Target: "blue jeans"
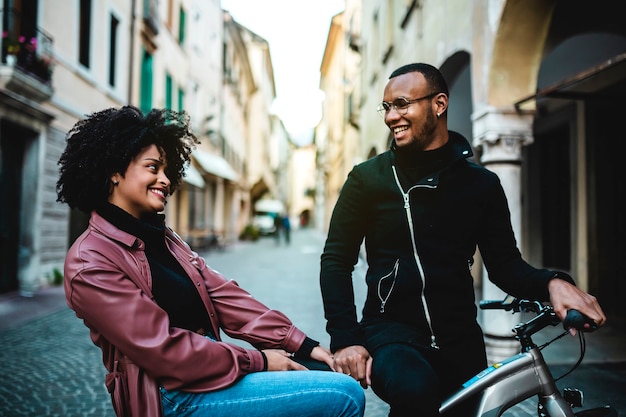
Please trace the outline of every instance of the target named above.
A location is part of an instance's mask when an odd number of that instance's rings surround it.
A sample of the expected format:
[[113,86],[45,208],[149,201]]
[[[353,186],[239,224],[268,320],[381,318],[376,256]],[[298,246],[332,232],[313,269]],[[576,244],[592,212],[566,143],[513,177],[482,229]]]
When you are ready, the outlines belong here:
[[190,393],[182,391],[169,391],[161,387],[161,397],[165,417],[183,416],[190,417],[232,417],[236,416],[255,417],[308,417],[359,417],[364,415],[365,399],[363,389],[356,381],[347,375],[332,372],[311,370],[309,371],[278,371],[250,373],[228,388],[212,392],[198,393]]

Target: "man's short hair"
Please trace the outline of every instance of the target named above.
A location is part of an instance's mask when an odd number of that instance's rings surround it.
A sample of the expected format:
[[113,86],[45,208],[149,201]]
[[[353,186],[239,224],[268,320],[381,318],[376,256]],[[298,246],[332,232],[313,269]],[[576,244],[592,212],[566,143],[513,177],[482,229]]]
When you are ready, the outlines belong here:
[[389,79],[412,72],[418,72],[422,74],[431,88],[433,92],[442,92],[449,96],[448,87],[442,73],[435,67],[429,64],[423,63],[410,63],[402,66],[393,71],[389,77]]

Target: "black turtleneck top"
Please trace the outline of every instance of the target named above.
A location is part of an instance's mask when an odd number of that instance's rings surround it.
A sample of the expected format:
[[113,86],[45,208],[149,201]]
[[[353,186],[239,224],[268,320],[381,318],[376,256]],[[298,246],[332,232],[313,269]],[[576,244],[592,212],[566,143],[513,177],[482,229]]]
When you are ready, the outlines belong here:
[[153,293],[155,300],[160,307],[167,312],[170,320],[170,326],[186,329],[203,334],[208,334],[211,328],[208,316],[202,301],[193,283],[180,264],[174,257],[166,246],[165,235],[164,215],[160,214],[149,215],[139,220],[120,208],[112,204],[107,204],[96,211],[105,219],[120,229],[135,236],[143,241],[145,245],[145,253],[149,264],[153,282]]
[[410,183],[415,184],[428,175],[439,171],[448,165],[450,161],[454,156],[452,147],[449,141],[441,147],[433,150],[424,151],[407,148],[399,148],[395,147],[393,150],[397,165]]

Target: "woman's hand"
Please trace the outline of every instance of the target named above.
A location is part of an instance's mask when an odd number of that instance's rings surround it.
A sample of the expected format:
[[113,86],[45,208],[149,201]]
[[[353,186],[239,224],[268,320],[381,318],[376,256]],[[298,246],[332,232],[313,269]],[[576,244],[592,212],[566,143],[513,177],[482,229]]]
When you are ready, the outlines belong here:
[[307,370],[306,367],[292,360],[291,359],[291,355],[287,352],[283,350],[279,349],[267,349],[262,351],[265,355],[267,359],[267,370],[270,371],[303,370]]
[[329,349],[328,349],[319,345],[312,349],[312,351],[310,355],[311,359],[326,363],[333,371],[336,371],[335,366],[335,362],[331,353]]

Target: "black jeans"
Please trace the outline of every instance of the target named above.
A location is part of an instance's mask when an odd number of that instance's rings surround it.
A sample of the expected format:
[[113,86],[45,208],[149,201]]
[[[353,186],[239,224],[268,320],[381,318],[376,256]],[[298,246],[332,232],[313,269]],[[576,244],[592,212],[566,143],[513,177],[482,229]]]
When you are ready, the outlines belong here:
[[[379,397],[391,406],[389,417],[432,417],[439,416],[439,407],[442,400],[452,393],[471,377],[485,368],[484,345],[480,344],[468,346],[462,343],[452,349],[435,350],[426,344],[423,337],[409,337],[401,341],[395,340],[385,343],[376,343],[368,348],[373,358],[372,371],[372,388]],[[456,417],[471,416],[476,404],[467,402],[452,414]],[[403,333],[405,337],[409,335],[394,325],[386,325],[386,330],[394,327],[394,334]],[[378,334],[372,338],[380,341]]]
[[372,369],[372,389],[381,399],[389,404],[391,408],[389,416],[397,417],[408,416],[435,417],[439,415],[438,411],[439,405],[439,380],[436,372],[421,352],[414,347],[403,343],[392,343],[380,347],[374,354]]

